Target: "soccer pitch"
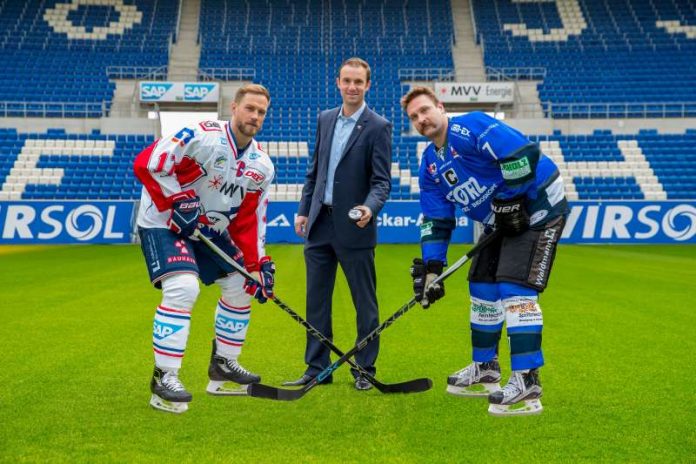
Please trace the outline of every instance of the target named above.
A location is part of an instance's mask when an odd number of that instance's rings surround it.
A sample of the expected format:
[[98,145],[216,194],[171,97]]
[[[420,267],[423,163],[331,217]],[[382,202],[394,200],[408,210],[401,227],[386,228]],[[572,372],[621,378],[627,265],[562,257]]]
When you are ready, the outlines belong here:
[[[204,288],[193,312],[192,329],[181,378],[194,397],[188,412],[179,416],[152,410],[148,405],[152,360],[151,337],[153,313],[161,295],[150,286],[138,246],[0,247],[1,314],[0,337],[0,462],[317,462],[571,462],[575,461],[674,462],[693,460],[696,447],[696,397],[693,377],[696,313],[691,302],[696,284],[696,246],[560,246],[548,291],[542,297],[546,365],[541,372],[544,412],[539,416],[498,418],[487,415],[487,401],[446,395],[446,376],[470,363],[466,269],[446,281],[446,298],[425,311],[417,306],[382,334],[377,379],[390,383],[425,376],[433,378],[434,388],[422,394],[396,395],[355,391],[347,365],[335,372],[333,385],[317,387],[296,402],[277,402],[247,397],[215,397],[205,394],[217,288]],[[273,386],[303,373],[305,330],[271,302],[255,306],[241,362]],[[409,262],[419,249],[414,245],[381,245],[377,248],[378,290],[381,318],[388,317],[410,298]],[[304,316],[304,266],[301,246],[277,245],[268,248],[278,265],[276,295]],[[345,352],[355,343],[355,316],[346,281],[340,273],[334,296],[335,344]],[[500,343],[504,381],[509,373],[508,344]],[[450,263],[463,254],[471,245],[451,246]]]

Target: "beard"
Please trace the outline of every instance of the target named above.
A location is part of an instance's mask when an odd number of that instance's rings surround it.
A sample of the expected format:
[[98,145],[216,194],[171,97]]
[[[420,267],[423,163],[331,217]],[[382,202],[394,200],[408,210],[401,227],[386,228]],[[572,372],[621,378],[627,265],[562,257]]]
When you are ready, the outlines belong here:
[[240,121],[236,123],[236,127],[239,132],[248,137],[252,137],[259,131],[259,127],[256,127],[252,125],[244,123]]

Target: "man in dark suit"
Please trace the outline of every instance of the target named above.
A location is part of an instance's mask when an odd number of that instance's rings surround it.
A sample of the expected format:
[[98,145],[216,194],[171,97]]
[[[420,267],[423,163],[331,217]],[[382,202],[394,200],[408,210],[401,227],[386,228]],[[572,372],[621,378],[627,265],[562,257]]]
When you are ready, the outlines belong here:
[[[361,58],[350,58],[340,65],[337,83],[343,102],[341,107],[323,111],[319,117],[312,165],[307,173],[295,225],[296,233],[305,239],[305,256],[307,279],[307,321],[329,338],[333,337],[331,320],[332,298],[338,263],[346,275],[357,314],[357,339],[362,339],[379,325],[374,258],[377,234],[374,218],[388,198],[391,186],[391,124],[366,106],[364,98],[370,87],[370,66]],[[307,383],[330,364],[330,351],[308,334],[305,358],[307,368],[303,377],[283,385],[299,386]],[[356,362],[373,375],[380,342],[376,339],[356,355]],[[373,386],[353,370],[357,390],[368,390]],[[348,213],[353,207],[362,213],[357,221],[350,220]],[[328,377],[323,383],[332,383],[332,377]]]

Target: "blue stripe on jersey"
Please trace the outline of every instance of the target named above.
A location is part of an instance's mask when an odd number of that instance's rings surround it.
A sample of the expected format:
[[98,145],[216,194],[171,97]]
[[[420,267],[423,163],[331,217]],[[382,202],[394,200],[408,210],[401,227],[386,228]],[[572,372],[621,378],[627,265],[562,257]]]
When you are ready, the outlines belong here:
[[190,320],[192,316],[188,315],[188,316],[184,315],[180,315],[167,312],[163,312],[158,309],[156,311],[157,316],[158,315],[164,317],[178,319]]
[[153,342],[153,346],[154,346],[159,349],[173,352],[178,353],[184,353],[185,350],[181,349],[176,349],[169,347],[165,347]]

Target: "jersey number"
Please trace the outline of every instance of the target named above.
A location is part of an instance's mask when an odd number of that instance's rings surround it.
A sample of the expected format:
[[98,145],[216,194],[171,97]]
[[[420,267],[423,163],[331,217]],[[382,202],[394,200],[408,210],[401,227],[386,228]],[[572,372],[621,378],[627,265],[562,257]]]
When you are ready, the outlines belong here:
[[154,173],[166,172],[166,175],[172,175],[175,167],[175,154],[169,154],[164,152],[159,155],[158,163]]
[[482,149],[488,151],[491,155],[493,158],[497,160],[498,158],[494,152],[489,142],[486,142],[482,147]]

